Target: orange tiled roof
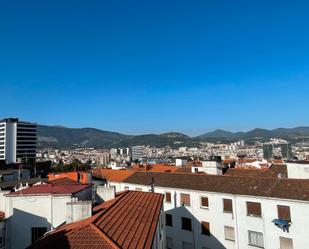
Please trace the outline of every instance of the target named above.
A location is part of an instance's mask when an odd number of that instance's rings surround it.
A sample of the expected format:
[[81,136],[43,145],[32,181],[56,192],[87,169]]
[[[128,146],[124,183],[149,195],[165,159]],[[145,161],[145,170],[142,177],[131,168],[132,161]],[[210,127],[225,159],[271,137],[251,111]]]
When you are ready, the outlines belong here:
[[111,181],[119,182],[123,180],[133,174],[135,172],[128,170],[118,170],[106,169],[99,167],[100,168],[93,169],[93,176]]
[[176,166],[172,166],[164,164],[153,164],[148,171],[151,172],[173,172],[177,171],[178,168]]
[[41,184],[39,185],[35,185],[31,187],[7,194],[7,196],[31,195],[38,195],[53,194],[57,195],[58,194],[73,194],[81,191],[87,188],[91,187],[91,184],[87,184],[81,185],[83,184],[75,185],[61,185],[45,184]]
[[53,179],[55,180],[51,180],[48,182],[54,185],[73,185],[71,184],[76,185],[81,185],[80,183],[76,181],[66,177],[62,177],[64,178]]
[[118,196],[116,200],[112,200],[104,204],[106,206],[95,215],[82,221],[66,225],[49,234],[29,247],[32,249],[50,249],[52,248],[65,249],[69,248],[74,249],[92,248],[99,249],[121,248],[126,249],[151,249],[156,230],[158,220],[163,203],[163,195],[156,193],[132,191],[127,191]]

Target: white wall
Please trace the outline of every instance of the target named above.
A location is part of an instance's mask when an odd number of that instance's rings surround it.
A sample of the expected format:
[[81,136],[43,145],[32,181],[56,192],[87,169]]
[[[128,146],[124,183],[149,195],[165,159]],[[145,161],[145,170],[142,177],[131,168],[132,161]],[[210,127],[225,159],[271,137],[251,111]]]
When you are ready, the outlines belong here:
[[[182,241],[190,242],[194,245],[196,249],[202,249],[203,247],[220,249],[221,248],[234,249],[238,248],[243,249],[252,249],[256,248],[248,245],[248,230],[263,232],[265,248],[270,249],[280,249],[279,236],[293,239],[294,249],[302,249],[309,248],[309,236],[305,236],[309,229],[309,202],[260,197],[254,196],[244,196],[212,192],[175,189],[171,188],[155,187],[155,192],[160,193],[171,192],[172,196],[172,203],[164,203],[164,211],[173,215],[173,227],[166,226],[166,235],[173,238],[174,248],[182,248]],[[290,207],[292,223],[289,232],[284,232],[273,224],[272,220],[277,218],[277,205],[285,205]],[[247,216],[246,201],[260,202],[262,209],[262,218],[252,217]],[[181,229],[181,217],[191,218],[193,223],[193,232],[187,231]],[[150,186],[139,185],[135,184],[121,183],[118,191],[124,190],[125,185],[132,191],[139,187],[144,191],[150,191]],[[182,207],[180,204],[180,193],[186,193],[190,194],[191,200],[191,207]],[[235,237],[235,241],[230,241],[225,239],[224,230],[224,226],[234,227]],[[232,199],[233,205],[233,213],[223,213],[223,198]],[[210,223],[210,228],[211,236],[201,234],[201,221],[205,221]],[[208,196],[209,206],[208,210],[200,207],[200,196]]]
[[287,163],[288,178],[308,179],[309,179],[309,162],[308,164],[300,163]]
[[7,223],[7,248],[14,249],[23,249],[31,244],[31,227],[47,227],[47,232],[63,223],[66,219],[66,203],[71,201],[71,195],[58,196],[46,195],[44,196],[15,196],[7,197],[6,202],[6,207],[5,211],[8,218]]

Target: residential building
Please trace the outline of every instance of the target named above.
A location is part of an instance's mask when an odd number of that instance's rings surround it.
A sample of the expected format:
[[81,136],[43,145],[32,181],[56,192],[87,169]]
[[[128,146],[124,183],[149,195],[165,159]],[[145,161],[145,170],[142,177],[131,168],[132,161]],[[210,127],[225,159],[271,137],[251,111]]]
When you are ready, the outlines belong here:
[[[173,173],[136,172],[115,185],[117,191],[130,190],[154,191],[165,195],[164,208],[166,216],[166,238],[167,248],[193,248],[197,249],[214,248],[218,249],[222,248],[233,249],[239,248],[246,249],[258,248],[277,249],[287,249],[309,248],[309,239],[307,235],[309,220],[309,181],[305,180],[271,177],[250,177],[217,175]],[[113,181],[108,184],[113,185]]]
[[144,146],[132,146],[131,149],[131,153],[132,161],[138,160],[142,160],[144,156]]
[[0,121],[0,160],[8,164],[14,164],[20,162],[27,164],[34,164],[36,157],[36,151],[37,147],[36,145],[37,141],[36,134],[36,124],[20,121],[16,118],[8,118]]
[[6,249],[23,249],[30,245],[45,234],[46,232],[51,231],[63,223],[68,222],[76,221],[92,216],[92,184],[66,183],[61,179],[52,181],[53,183],[35,185],[21,189],[15,192],[1,192],[0,199],[1,206],[5,205],[6,225]]
[[113,249],[162,249],[165,245],[165,234],[163,201],[164,197],[162,194],[133,191],[127,191],[117,195],[115,198],[105,202],[93,208],[93,216],[84,220],[62,226],[48,234],[28,248],[31,249],[51,249],[55,248],[62,249],[98,248]]

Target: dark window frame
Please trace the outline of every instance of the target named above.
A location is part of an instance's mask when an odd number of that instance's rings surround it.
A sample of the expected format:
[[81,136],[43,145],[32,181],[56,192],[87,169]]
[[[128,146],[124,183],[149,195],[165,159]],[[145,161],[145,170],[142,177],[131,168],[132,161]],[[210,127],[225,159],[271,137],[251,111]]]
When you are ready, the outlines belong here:
[[189,218],[185,217],[181,217],[181,226],[182,230],[191,231],[192,231],[192,220]]

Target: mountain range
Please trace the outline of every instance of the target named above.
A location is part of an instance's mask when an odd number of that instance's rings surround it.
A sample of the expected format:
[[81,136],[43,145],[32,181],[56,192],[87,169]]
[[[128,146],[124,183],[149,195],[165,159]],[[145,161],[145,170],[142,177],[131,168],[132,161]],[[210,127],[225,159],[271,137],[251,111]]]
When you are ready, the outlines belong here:
[[99,148],[122,147],[126,147],[136,145],[148,145],[160,147],[166,146],[168,145],[172,147],[189,146],[198,146],[200,142],[221,142],[225,143],[235,141],[239,139],[243,139],[250,143],[257,140],[262,141],[268,140],[270,138],[280,138],[285,139],[291,142],[298,142],[305,138],[309,138],[309,127],[281,128],[270,130],[258,128],[247,132],[231,132],[219,129],[212,132],[206,133],[195,137],[191,137],[181,133],[173,132],[159,134],[129,135],[92,128],[70,128],[59,126],[55,126],[37,125],[38,137],[38,144],[39,148],[71,148],[88,147]]

